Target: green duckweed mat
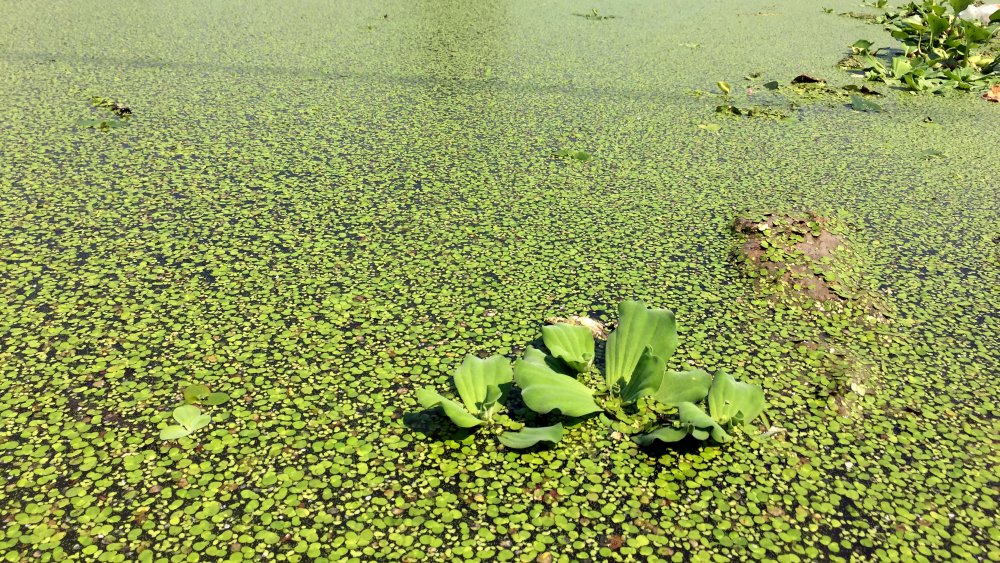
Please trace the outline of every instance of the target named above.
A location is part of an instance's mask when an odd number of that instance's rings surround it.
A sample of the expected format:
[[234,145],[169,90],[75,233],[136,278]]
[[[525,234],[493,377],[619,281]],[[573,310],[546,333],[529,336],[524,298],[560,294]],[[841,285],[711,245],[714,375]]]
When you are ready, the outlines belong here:
[[[856,39],[888,41],[879,27],[839,15],[857,3],[780,0],[581,2],[87,1],[5,0],[0,6],[0,554],[6,561],[393,560],[503,561],[1000,560],[997,403],[1000,366],[1000,189],[996,180],[1000,109],[972,95],[915,96],[883,89],[882,112],[853,111],[846,96],[788,91],[791,78],[809,72],[838,87],[859,82],[835,66]],[[572,426],[558,447],[518,453],[502,448],[491,430],[456,435],[441,414],[419,411],[414,390],[430,385],[451,397],[450,372],[466,354],[515,356],[536,340],[545,317],[585,314],[609,322],[625,298],[677,311],[681,343],[673,361],[731,373],[766,389],[773,437],[718,446],[642,449],[594,419]],[[738,214],[764,209],[812,211],[836,219],[865,264],[851,278],[879,295],[884,312],[847,303],[823,310],[763,293],[733,256],[742,239],[730,228]],[[185,388],[197,382],[232,399],[205,409],[214,422],[177,441],[159,440]],[[767,103],[787,119],[719,115],[716,81],[728,81],[739,104]],[[132,109],[123,127],[87,127],[111,116],[112,100]],[[563,150],[589,153],[591,160],[553,157]],[[786,85],[774,92],[758,86],[772,79]]]

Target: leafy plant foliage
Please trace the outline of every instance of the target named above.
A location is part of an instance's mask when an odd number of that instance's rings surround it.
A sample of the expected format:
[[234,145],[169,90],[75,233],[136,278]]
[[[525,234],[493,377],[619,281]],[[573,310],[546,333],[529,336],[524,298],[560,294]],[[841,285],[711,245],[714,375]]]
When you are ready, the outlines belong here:
[[[542,340],[549,354],[530,346],[511,368],[505,357],[493,356],[485,360],[469,355],[453,375],[461,403],[442,396],[430,388],[417,391],[418,402],[425,408],[440,408],[458,427],[471,428],[493,423],[493,415],[508,394],[512,381],[520,387],[522,401],[530,410],[543,415],[554,413],[573,418],[605,413],[633,432],[638,443],[648,445],[655,441],[675,442],[689,435],[701,440],[730,441],[733,428],[746,428],[764,409],[764,393],[759,387],[737,382],[722,370],[714,377],[704,370],[668,371],[665,367],[679,345],[675,314],[670,310],[650,308],[640,301],[626,301],[619,305],[619,325],[607,338],[604,369],[601,378],[594,377],[595,344],[593,331],[585,325],[558,322],[542,328]],[[556,443],[564,436],[564,428],[561,424],[503,432],[498,439],[509,448],[528,448],[541,442]],[[697,404],[707,400],[708,412]]]
[[904,45],[904,52],[887,62],[877,58],[870,42],[862,40],[852,45],[852,55],[862,61],[866,78],[918,92],[936,92],[946,89],[968,90],[985,88],[1000,79],[997,59],[988,53],[988,47],[1000,29],[1000,11],[994,13],[986,25],[976,19],[969,21],[958,16],[973,3],[969,0],[923,0],[919,2],[911,2],[900,8],[898,12],[885,14],[880,19],[892,36]]
[[175,440],[189,435],[211,423],[212,417],[202,412],[195,404],[199,404],[203,406],[216,406],[227,402],[230,398],[228,394],[220,392],[212,392],[208,386],[201,384],[191,384],[183,390],[184,403],[173,410],[172,415],[177,424],[168,426],[162,429],[160,435],[160,440]]
[[[672,442],[689,435],[702,440],[710,438],[720,443],[731,440],[730,430],[736,427],[745,427],[764,410],[763,391],[758,387],[736,382],[729,374],[720,371],[714,378],[703,370],[666,371],[666,363],[678,347],[675,315],[670,310],[649,308],[640,301],[626,301],[619,306],[619,327],[608,336],[603,385],[595,391],[576,378],[583,371],[553,357],[563,353],[559,347],[555,349],[543,337],[552,357],[530,347],[514,367],[515,380],[522,389],[522,398],[528,407],[538,413],[559,412],[572,418],[603,411],[620,421],[633,424],[633,428],[646,430],[634,438],[641,444],[649,444],[656,440]],[[696,404],[707,398],[709,409],[708,414]]]
[[417,399],[424,408],[432,408],[440,406],[444,413],[458,426],[464,428],[472,428],[491,422],[494,414],[510,389],[513,375],[509,362],[501,356],[496,355],[484,360],[469,354],[454,372],[454,383],[462,403],[447,399],[428,387],[417,391]]

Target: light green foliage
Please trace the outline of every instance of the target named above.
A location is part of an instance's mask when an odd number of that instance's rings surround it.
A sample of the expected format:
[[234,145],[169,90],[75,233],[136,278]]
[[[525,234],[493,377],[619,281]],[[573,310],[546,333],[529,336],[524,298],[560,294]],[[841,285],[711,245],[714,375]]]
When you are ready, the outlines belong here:
[[709,412],[714,420],[722,426],[745,426],[762,413],[765,407],[764,395],[762,389],[758,386],[736,381],[728,372],[721,370],[715,375],[713,383],[708,395]]
[[[731,375],[721,369],[715,376],[710,389],[705,389],[703,372],[690,372],[682,378],[690,382],[688,399],[675,404],[677,411],[676,419],[671,424],[659,427],[635,437],[636,441],[643,445],[648,445],[657,440],[664,442],[676,442],[688,434],[699,440],[711,439],[720,443],[729,442],[732,438],[731,430],[737,427],[747,429],[750,423],[764,411],[765,403],[762,389],[758,386],[735,381]],[[703,388],[707,391],[708,413],[695,403],[706,397],[697,395]]]
[[661,384],[654,394],[656,400],[666,405],[672,405],[684,402],[697,402],[706,397],[712,384],[713,377],[707,371],[695,369],[683,371],[667,371],[663,376]]
[[228,394],[220,392],[212,392],[208,386],[196,383],[186,387],[183,392],[184,404],[175,408],[172,415],[178,425],[173,425],[163,428],[160,435],[161,440],[174,440],[189,435],[212,422],[212,417],[203,413],[195,404],[199,404],[203,406],[216,406],[227,402],[230,398]]
[[1000,79],[996,57],[986,51],[1000,28],[1000,12],[995,13],[989,24],[985,26],[977,20],[970,21],[958,17],[958,13],[972,3],[965,0],[954,0],[947,3],[937,0],[925,0],[907,4],[894,13],[888,13],[881,19],[892,36],[904,45],[904,55],[894,56],[889,64],[877,58],[868,41],[857,41],[852,48],[852,53],[859,56],[867,65],[865,72],[866,78],[918,92],[936,92],[946,89],[981,89]]
[[178,424],[165,427],[161,430],[160,437],[161,440],[175,440],[187,436],[196,431],[210,424],[212,420],[211,416],[202,413],[202,411],[193,405],[186,404],[178,406],[174,409],[172,415],[174,419]]
[[[728,441],[731,435],[723,428],[746,427],[765,407],[761,388],[736,382],[722,371],[713,379],[706,371],[696,370],[666,372],[666,363],[678,346],[675,315],[669,310],[651,309],[640,301],[626,301],[619,305],[619,327],[608,337],[605,376],[606,387],[601,394],[601,404],[596,401],[592,390],[569,374],[562,373],[559,361],[531,347],[515,365],[515,379],[522,390],[522,398],[529,408],[543,414],[558,410],[565,416],[582,416],[604,410],[618,420],[646,428],[640,443],[647,444],[653,440],[676,441],[689,434],[703,440],[710,437],[718,442]],[[642,413],[650,414],[659,413],[659,407],[676,410],[679,416],[673,425],[661,426],[656,422],[642,422]],[[710,416],[694,404],[703,400],[709,396]],[[645,408],[629,413],[622,407],[633,408],[645,397]]]
[[577,417],[598,412],[602,409],[594,402],[593,391],[570,375],[557,371],[559,367],[557,363],[536,349],[529,347],[522,358],[515,362],[514,370],[515,378],[522,391],[522,399],[529,408],[536,412],[544,414],[557,410],[566,416]]
[[554,425],[542,427],[525,428],[517,432],[505,432],[499,436],[500,442],[509,448],[518,449],[528,448],[534,446],[540,442],[545,442],[556,443],[562,438],[564,431],[563,425],[560,422]]
[[553,355],[562,360],[579,373],[586,372],[592,364],[594,359],[594,338],[590,329],[584,326],[564,323],[558,323],[553,325],[549,325],[542,328],[542,336],[544,344]]
[[626,301],[619,305],[619,327],[608,337],[605,382],[610,391],[628,384],[639,360],[648,347],[651,354],[665,361],[669,359],[678,345],[674,312],[663,309],[648,309],[644,303],[636,301]]
[[621,397],[624,404],[633,404],[642,397],[654,394],[662,386],[665,369],[665,361],[662,357],[654,355],[650,347],[646,347],[643,352],[628,382],[621,391]]
[[469,354],[454,372],[454,383],[462,404],[446,398],[428,388],[418,390],[417,395],[418,402],[425,408],[441,407],[444,413],[458,426],[464,428],[475,427],[492,421],[493,416],[508,393],[513,377],[513,372],[508,361],[501,356],[492,356],[484,360]]

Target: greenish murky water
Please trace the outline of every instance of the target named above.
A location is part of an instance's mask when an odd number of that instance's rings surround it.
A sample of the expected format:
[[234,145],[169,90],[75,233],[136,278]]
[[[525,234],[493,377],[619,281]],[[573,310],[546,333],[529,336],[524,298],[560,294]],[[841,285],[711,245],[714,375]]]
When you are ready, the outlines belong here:
[[[994,171],[1000,144],[1000,109],[971,95],[938,97],[885,92],[882,114],[851,111],[847,98],[766,92],[760,85],[807,72],[840,86],[858,81],[834,66],[858,37],[887,44],[882,30],[805,2],[773,1],[579,3],[575,2],[34,2],[8,0],[0,6],[0,290],[0,550],[10,560],[264,560],[780,560],[1000,560],[996,439],[1000,330],[1000,193]],[[786,430],[770,441],[739,440],[721,447],[642,450],[592,419],[575,427],[557,448],[520,454],[505,450],[488,430],[469,437],[447,436],[444,417],[418,411],[413,391],[429,384],[450,395],[450,372],[466,353],[518,355],[550,315],[586,314],[612,321],[618,301],[635,298],[677,311],[682,342],[675,361],[729,371],[766,389],[769,422]],[[862,278],[882,293],[891,313],[877,325],[856,309],[824,317],[764,298],[734,263],[732,221],[742,210],[809,209],[840,218],[867,259]],[[829,395],[838,373],[811,350],[828,347],[879,374],[851,417],[837,416]],[[209,409],[214,423],[177,442],[158,439],[190,383],[203,383],[234,398]],[[765,98],[783,104],[786,120],[727,118],[716,113],[719,80],[731,82],[741,105]],[[120,100],[134,111],[128,126],[104,132],[76,125],[93,114],[93,95]],[[594,155],[588,163],[551,156],[563,148]],[[830,0],[836,12],[857,9],[851,2]],[[586,19],[592,8],[614,19]]]

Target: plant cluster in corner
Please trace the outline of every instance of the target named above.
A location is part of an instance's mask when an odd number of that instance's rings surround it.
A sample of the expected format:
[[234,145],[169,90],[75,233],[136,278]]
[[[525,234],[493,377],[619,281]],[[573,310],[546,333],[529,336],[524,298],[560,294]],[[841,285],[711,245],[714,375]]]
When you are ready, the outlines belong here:
[[[542,339],[548,354],[530,346],[512,368],[504,357],[494,356],[483,360],[470,355],[455,372],[454,379],[462,403],[448,399],[429,389],[418,390],[417,399],[424,408],[440,407],[455,424],[466,429],[492,423],[494,414],[515,382],[520,388],[522,400],[529,409],[540,414],[557,412],[565,417],[576,418],[596,415],[627,432],[641,445],[682,440],[685,436],[722,443],[731,441],[734,428],[746,428],[765,408],[764,394],[760,387],[739,382],[721,369],[714,376],[702,370],[671,371],[665,366],[678,346],[675,315],[669,310],[648,308],[640,301],[626,301],[619,306],[619,326],[608,336],[603,371],[597,371],[594,332],[586,326],[558,323],[542,328]],[[565,428],[560,424],[505,432],[498,438],[510,448],[526,448],[541,442],[559,442]]]
[[888,61],[877,57],[878,49],[872,50],[872,43],[862,39],[853,45],[851,59],[859,62],[867,79],[917,92],[938,92],[946,89],[981,90],[1000,80],[1000,67],[996,53],[990,53],[991,45],[1000,28],[1000,11],[994,12],[985,24],[978,19],[965,20],[959,15],[973,4],[972,0],[924,0],[903,5],[896,13],[887,13],[879,19],[892,36],[903,44],[903,54]]

